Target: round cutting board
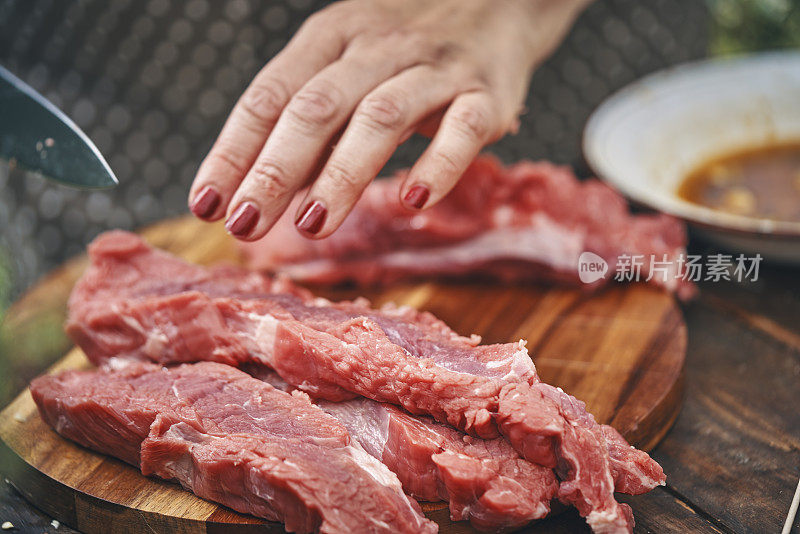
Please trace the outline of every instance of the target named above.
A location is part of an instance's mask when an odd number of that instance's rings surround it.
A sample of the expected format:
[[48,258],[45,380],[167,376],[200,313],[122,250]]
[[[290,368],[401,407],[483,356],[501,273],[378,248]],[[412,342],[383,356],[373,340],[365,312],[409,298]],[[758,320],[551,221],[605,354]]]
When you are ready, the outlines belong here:
[[[486,344],[526,339],[541,378],[582,399],[599,421],[615,426],[631,443],[649,450],[663,437],[679,412],[682,388],[682,373],[686,348],[686,327],[673,296],[645,285],[616,285],[592,294],[573,289],[478,283],[441,283],[427,282],[392,286],[381,290],[311,288],[322,296],[337,299],[367,296],[376,306],[391,301],[430,311],[462,334],[479,333]],[[62,439],[41,420],[27,389],[0,414],[0,435],[8,479],[38,507],[68,525],[87,533],[194,532],[245,532],[284,531],[281,527],[206,501],[169,482],[143,477],[135,468]],[[150,243],[198,264],[238,261],[234,245],[219,225],[209,225],[187,217],[161,223],[142,232]],[[70,289],[86,265],[83,257],[56,270],[10,309],[7,325],[18,318],[63,308]],[[443,533],[474,532],[467,523],[451,523],[444,503],[422,503],[427,516],[439,523]],[[77,347],[64,356],[51,370],[90,366]],[[529,527],[531,532],[545,529],[547,522]]]

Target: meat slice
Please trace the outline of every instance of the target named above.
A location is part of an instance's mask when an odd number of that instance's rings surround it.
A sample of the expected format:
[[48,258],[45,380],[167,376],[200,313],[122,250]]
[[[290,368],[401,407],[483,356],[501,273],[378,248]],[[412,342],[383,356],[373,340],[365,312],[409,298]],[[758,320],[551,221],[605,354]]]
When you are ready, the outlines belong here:
[[653,271],[651,281],[688,298],[695,291],[690,283],[677,279],[679,255],[685,254],[686,236],[683,224],[667,215],[632,215],[623,197],[598,180],[578,181],[568,167],[528,161],[505,167],[493,156],[483,155],[475,160],[453,190],[436,205],[419,213],[404,209],[399,202],[401,184],[408,171],[371,183],[340,228],[325,240],[309,240],[301,237],[294,227],[292,216],[306,193],[302,192],[267,236],[256,242],[239,244],[250,268],[285,273],[297,281],[325,283],[348,281],[369,285],[416,277],[480,275],[507,281],[550,281],[579,285],[578,258],[584,252],[592,252],[605,260],[610,268],[604,279],[587,287],[595,287],[613,278],[621,256],[643,255],[641,281],[650,275],[650,259],[668,262],[670,268]]
[[[431,315],[406,308],[371,309],[365,301],[331,303],[296,290],[233,298],[195,288],[191,282],[176,284],[181,278],[178,265],[183,265],[191,281],[200,267],[190,266],[162,252],[151,250],[135,235],[116,232],[99,237],[90,248],[92,264],[71,295],[67,331],[96,364],[120,357],[168,363],[209,360],[238,365],[255,363],[273,368],[285,381],[315,397],[338,402],[358,395],[401,406],[413,414],[425,414],[473,435],[491,440],[502,434],[523,457],[532,462],[556,469],[561,481],[559,498],[576,506],[596,530],[628,531],[632,524],[629,510],[613,499],[614,488],[641,492],[665,481],[660,467],[644,453],[634,454],[618,434],[603,430],[580,402],[560,390],[539,381],[523,342],[480,346],[478,338],[462,338]],[[147,283],[136,283],[135,276],[159,279],[162,267],[171,274],[171,284],[183,287],[182,293],[148,296],[140,291]],[[123,286],[108,272],[122,273]],[[128,287],[137,287],[136,296],[128,297]]]
[[360,398],[339,403],[320,401],[320,407],[340,420],[360,442],[365,450],[397,474],[406,492],[417,498],[430,501],[443,500],[449,503],[451,518],[455,520],[469,520],[477,528],[494,531],[510,528],[518,528],[549,513],[549,501],[555,497],[558,486],[552,470],[526,461],[502,438],[487,440],[474,438],[425,417],[413,417],[394,406]]
[[[398,476],[406,493],[420,500],[448,502],[452,520],[469,520],[478,529],[494,531],[518,528],[549,513],[551,500],[555,497],[558,485],[552,470],[526,461],[502,438],[487,440],[472,437],[424,416],[413,416],[391,405],[360,397],[343,402],[315,401],[323,410],[337,418],[368,453],[379,460]],[[274,372],[259,366],[248,366],[247,372],[283,390],[293,389]]]
[[288,532],[436,533],[436,525],[424,518],[417,504],[403,493],[398,478],[355,443],[350,443],[348,431],[338,421],[310,403],[305,395],[290,395],[229,366],[208,362],[166,369],[150,364],[133,363],[117,370],[67,371],[55,376],[41,376],[31,383],[31,393],[43,417],[58,433],[81,444],[139,467],[143,474],[176,480],[202,498],[214,500],[234,509],[284,523]]

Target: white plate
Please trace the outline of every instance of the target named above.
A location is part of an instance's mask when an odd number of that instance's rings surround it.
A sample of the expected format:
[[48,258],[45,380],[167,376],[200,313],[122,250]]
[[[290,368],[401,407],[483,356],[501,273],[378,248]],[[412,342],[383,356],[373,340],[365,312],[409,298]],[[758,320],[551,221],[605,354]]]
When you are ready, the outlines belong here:
[[800,140],[800,51],[770,53],[726,59],[707,60],[678,66],[648,76],[628,86],[610,97],[591,115],[584,132],[583,149],[588,163],[597,174],[633,201],[683,219],[710,238],[732,249],[793,263],[800,263],[800,222],[783,222],[728,214],[685,201],[677,196],[677,189],[688,173],[714,157],[744,149]]

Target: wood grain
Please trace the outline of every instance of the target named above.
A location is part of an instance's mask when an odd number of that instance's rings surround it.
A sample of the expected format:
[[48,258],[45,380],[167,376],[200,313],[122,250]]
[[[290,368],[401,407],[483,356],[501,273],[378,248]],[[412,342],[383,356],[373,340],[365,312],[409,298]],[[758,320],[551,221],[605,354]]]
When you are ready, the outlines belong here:
[[[636,445],[649,449],[661,439],[677,416],[680,407],[687,333],[682,316],[671,295],[641,285],[617,286],[592,295],[573,290],[508,285],[423,283],[400,285],[364,293],[349,289],[311,288],[328,298],[349,298],[361,293],[378,305],[391,301],[431,311],[463,334],[478,333],[489,343],[526,338],[542,378],[581,398],[601,422],[611,423]],[[264,522],[198,498],[171,483],[142,477],[135,469],[59,438],[39,417],[27,390],[17,397],[0,415],[0,436],[9,479],[19,491],[51,515],[82,532],[233,532],[264,531]],[[233,245],[220,227],[182,218],[156,225],[142,232],[149,242],[199,264],[238,261]],[[77,259],[43,280],[11,309],[4,329],[23,328],[33,317],[63,309],[69,290],[85,266],[85,260]],[[425,513],[440,524],[442,533],[474,532],[466,523],[451,523],[443,503],[424,503]],[[74,348],[52,370],[89,366],[81,351]],[[531,532],[548,531],[548,520],[529,528]],[[279,525],[271,525],[271,530],[282,531]]]
[[694,326],[689,354],[702,354],[702,358],[690,359],[687,365],[687,396],[681,417],[667,440],[660,445],[656,457],[668,474],[668,483],[674,494],[725,526],[728,532],[779,532],[789,507],[800,470],[800,352],[756,330],[742,332],[742,325],[727,319],[712,304],[698,303],[686,311]]

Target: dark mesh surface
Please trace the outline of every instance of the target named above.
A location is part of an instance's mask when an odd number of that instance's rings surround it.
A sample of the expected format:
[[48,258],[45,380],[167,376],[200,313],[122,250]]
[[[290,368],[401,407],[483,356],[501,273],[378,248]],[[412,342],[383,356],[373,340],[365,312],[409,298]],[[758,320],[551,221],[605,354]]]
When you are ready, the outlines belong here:
[[[186,194],[198,165],[212,143],[233,103],[260,67],[279,50],[307,16],[327,3],[311,0],[262,1],[160,0],[0,0],[0,63],[37,89],[74,119],[98,145],[120,180],[120,186],[109,192],[79,192],[51,184],[0,163],[0,244],[12,273],[14,293],[27,286],[47,270],[80,250],[99,232],[112,228],[134,228],[187,211]],[[583,14],[560,50],[535,74],[519,134],[503,140],[492,149],[507,161],[528,158],[545,158],[581,167],[580,135],[587,116],[607,95],[640,76],[662,67],[706,55],[708,22],[704,4],[696,0],[599,0]],[[415,139],[401,149],[389,167],[408,166],[424,144]]]

